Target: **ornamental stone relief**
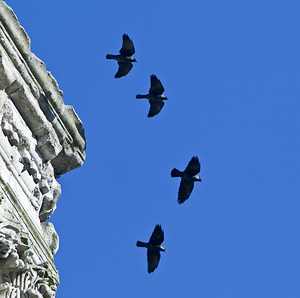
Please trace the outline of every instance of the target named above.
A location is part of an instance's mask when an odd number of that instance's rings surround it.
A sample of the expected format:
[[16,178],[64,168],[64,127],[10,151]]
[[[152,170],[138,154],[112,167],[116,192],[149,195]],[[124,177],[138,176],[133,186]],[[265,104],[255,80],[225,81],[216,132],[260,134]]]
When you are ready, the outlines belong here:
[[47,262],[45,263],[38,263],[31,242],[29,233],[23,230],[21,221],[17,219],[15,215],[10,212],[9,204],[5,195],[0,190],[0,196],[1,200],[0,207],[0,297],[55,297],[56,287],[57,282],[56,273],[51,270]]
[[2,94],[2,108],[0,98],[0,117],[1,127],[3,134],[7,139],[10,145],[15,148],[18,156],[18,161],[22,166],[21,174],[26,173],[30,176],[35,185],[31,192],[30,201],[35,210],[39,213],[39,217],[42,222],[49,218],[56,208],[56,203],[61,193],[61,189],[59,184],[54,177],[54,170],[50,162],[44,161],[36,146],[37,142],[31,135],[30,131],[13,105],[8,99],[4,100],[6,95]]
[[54,265],[53,255],[58,251],[59,239],[52,223],[47,221],[55,210],[57,201],[61,193],[61,187],[56,179],[61,175],[82,165],[85,159],[85,150],[86,142],[82,125],[80,120],[72,107],[64,105],[62,98],[62,93],[51,73],[46,70],[45,64],[30,51],[30,40],[11,9],[4,2],[0,0],[0,297],[21,298],[46,297],[55,297],[56,286],[59,282],[58,273]]

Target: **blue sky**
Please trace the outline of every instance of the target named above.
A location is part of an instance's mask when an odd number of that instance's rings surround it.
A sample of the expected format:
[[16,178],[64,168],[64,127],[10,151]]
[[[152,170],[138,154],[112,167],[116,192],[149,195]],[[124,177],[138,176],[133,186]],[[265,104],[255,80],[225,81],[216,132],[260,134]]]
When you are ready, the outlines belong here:
[[[300,219],[299,215],[300,199],[299,169],[300,165],[300,100],[300,1],[156,1],[79,1],[33,1],[6,1],[12,8],[31,39],[32,51],[43,60],[63,91],[65,104],[72,105],[83,122],[87,139],[86,162],[81,168],[64,175],[58,180],[62,187],[62,193],[51,219],[60,237],[60,247],[55,257],[55,263],[60,273],[61,283],[58,287],[57,297],[195,297],[215,298],[224,297],[300,297]],[[191,196],[183,205],[178,205],[176,200],[180,179],[170,177],[171,168],[176,167],[183,170],[194,154],[200,158],[202,183],[197,183]],[[147,274],[146,249],[135,247],[136,240],[147,241],[157,223],[166,231],[163,245],[167,250],[154,274]],[[106,54],[116,54],[121,46],[123,33],[127,33],[134,42],[137,62],[125,78],[113,79],[118,67],[115,61],[105,59]],[[162,81],[168,99],[160,114],[151,119],[147,118],[149,102],[135,99],[135,94],[148,92],[152,72]]]

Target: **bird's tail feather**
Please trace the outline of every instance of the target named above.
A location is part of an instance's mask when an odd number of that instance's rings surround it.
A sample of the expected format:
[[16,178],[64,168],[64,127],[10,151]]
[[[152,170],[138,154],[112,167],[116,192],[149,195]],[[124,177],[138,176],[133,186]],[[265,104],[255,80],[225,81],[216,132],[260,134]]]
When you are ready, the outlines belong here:
[[178,169],[174,168],[171,172],[171,177],[181,177],[181,173]]
[[146,243],[139,241],[137,241],[136,245],[139,247],[147,247],[146,244]]
[[114,55],[108,54],[106,56],[107,59],[114,59],[116,57]]
[[138,99],[142,98],[146,98],[146,96],[144,95],[137,94],[136,97]]

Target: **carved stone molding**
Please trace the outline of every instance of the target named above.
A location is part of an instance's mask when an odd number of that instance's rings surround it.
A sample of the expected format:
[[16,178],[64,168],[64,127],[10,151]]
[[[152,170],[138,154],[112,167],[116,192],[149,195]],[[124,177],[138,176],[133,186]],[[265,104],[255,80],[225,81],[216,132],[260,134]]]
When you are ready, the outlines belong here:
[[24,237],[18,228],[8,224],[2,223],[0,225],[0,297],[55,297],[56,287],[56,283],[55,276],[51,275],[47,263],[37,265],[33,259],[34,253],[30,248],[28,237]]
[[30,40],[25,31],[20,25],[12,10],[4,2],[0,0],[0,90],[5,90],[32,132],[36,137],[38,143],[38,147],[45,160],[50,161],[54,166],[55,174],[59,175],[67,172],[82,165],[85,158],[85,149],[86,143],[81,121],[72,107],[64,104],[62,98],[62,92],[53,76],[46,69],[45,64],[32,53],[30,49]]
[[11,9],[4,2],[0,0],[0,297],[55,297],[56,287],[59,282],[58,273],[54,264],[53,255],[58,251],[59,239],[52,223],[47,221],[55,210],[57,201],[61,193],[61,187],[57,180],[60,175],[81,166],[85,159],[85,150],[86,142],[81,121],[71,106],[64,105],[62,98],[62,92],[54,78],[46,69],[45,64],[30,51],[30,40]]
[[27,216],[20,210],[20,206],[14,204],[15,198],[9,189],[5,190],[0,181],[0,277],[0,297],[55,297],[56,287],[59,281],[57,271],[53,263],[53,256],[58,248],[58,237],[52,224],[47,222],[41,223],[41,229],[36,229],[28,215]]

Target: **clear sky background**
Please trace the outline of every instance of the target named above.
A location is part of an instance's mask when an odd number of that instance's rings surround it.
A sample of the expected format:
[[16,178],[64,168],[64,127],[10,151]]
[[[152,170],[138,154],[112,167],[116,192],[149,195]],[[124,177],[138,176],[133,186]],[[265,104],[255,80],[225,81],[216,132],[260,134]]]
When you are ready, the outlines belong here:
[[[31,39],[32,51],[43,60],[63,91],[65,104],[72,105],[83,122],[87,141],[87,159],[82,167],[62,176],[58,181],[62,186],[62,193],[51,219],[60,237],[60,248],[54,258],[61,280],[57,293],[57,298],[102,297],[203,297],[207,298],[300,297],[300,182],[300,1],[269,1],[265,0],[239,1],[190,1],[137,0],[127,1],[19,1],[7,0]],[[191,196],[182,206],[176,202],[180,179],[169,177],[173,166],[183,170],[193,155],[200,157],[202,183],[197,183]],[[162,254],[159,266],[153,274],[147,274],[146,249],[136,247],[136,240],[147,241],[156,224],[161,224],[165,234],[164,246],[168,252]],[[151,119],[147,118],[149,102],[135,99],[136,93],[148,93],[151,74],[156,74],[161,81],[169,98],[160,114]],[[106,54],[117,54],[122,45],[122,33],[127,33],[134,42],[137,62],[126,77],[113,79],[118,67],[116,61],[105,59]]]

